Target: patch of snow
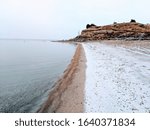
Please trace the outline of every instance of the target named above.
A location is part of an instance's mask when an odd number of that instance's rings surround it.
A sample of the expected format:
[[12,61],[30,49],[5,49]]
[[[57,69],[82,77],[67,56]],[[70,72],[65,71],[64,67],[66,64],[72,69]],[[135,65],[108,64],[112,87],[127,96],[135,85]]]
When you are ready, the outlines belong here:
[[150,54],[146,53],[146,54],[140,50],[140,55],[137,55],[137,49],[135,54],[133,49],[129,49],[118,46],[109,45],[100,43],[88,43],[83,45],[85,52],[87,60],[86,78],[85,93],[85,112],[104,112],[108,113],[119,112],[150,112]]

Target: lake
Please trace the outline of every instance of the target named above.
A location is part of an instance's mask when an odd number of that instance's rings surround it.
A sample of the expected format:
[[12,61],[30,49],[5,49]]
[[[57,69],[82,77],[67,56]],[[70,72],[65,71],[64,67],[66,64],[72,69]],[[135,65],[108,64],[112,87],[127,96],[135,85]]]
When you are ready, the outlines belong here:
[[46,100],[48,97],[49,92],[54,84],[63,73],[64,71],[70,63],[73,56],[75,52],[76,46],[74,45],[62,43],[52,42],[44,40],[0,40],[0,112],[10,112],[8,113],[15,112],[36,112],[39,108]]

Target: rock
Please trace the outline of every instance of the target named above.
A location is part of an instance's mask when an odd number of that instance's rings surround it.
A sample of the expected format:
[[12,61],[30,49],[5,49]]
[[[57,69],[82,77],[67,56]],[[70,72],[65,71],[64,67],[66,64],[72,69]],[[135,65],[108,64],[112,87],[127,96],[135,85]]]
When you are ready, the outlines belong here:
[[131,22],[125,23],[117,23],[110,25],[101,26],[97,26],[93,24],[89,25],[90,24],[87,24],[87,28],[83,30],[82,31],[80,35],[70,40],[71,41],[76,41],[80,42],[89,41],[108,40],[114,40],[118,39],[125,40],[150,40],[150,24],[146,24],[136,23],[136,21],[135,20],[131,20]]

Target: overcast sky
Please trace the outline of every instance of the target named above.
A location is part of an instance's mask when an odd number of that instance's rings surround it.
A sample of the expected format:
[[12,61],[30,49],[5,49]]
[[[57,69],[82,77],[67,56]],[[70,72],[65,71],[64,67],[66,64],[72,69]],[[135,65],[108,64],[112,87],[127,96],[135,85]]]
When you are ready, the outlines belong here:
[[59,39],[67,39],[71,38],[75,36],[89,23],[93,23],[99,25],[112,24],[114,21],[119,22],[123,22],[130,21],[131,18],[139,22],[144,23],[150,23],[150,0],[0,0],[0,38],[7,38],[42,39],[50,39],[54,40]]

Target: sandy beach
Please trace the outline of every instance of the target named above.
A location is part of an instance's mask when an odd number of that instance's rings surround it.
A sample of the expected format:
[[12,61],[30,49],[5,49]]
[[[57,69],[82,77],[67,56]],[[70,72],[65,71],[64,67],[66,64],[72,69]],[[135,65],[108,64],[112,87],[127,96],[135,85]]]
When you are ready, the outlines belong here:
[[46,102],[38,112],[51,112],[64,113],[62,112],[69,113],[77,113],[84,112],[84,88],[85,78],[86,60],[84,50],[81,44],[78,44],[75,54],[71,62],[71,63],[65,71],[63,75],[58,82],[54,85],[53,89],[50,93],[47,101]]
[[39,111],[40,112],[70,113],[99,112],[103,113],[116,112],[131,112],[129,113],[138,112],[150,112],[150,98],[149,94],[150,92],[150,88],[149,84],[150,82],[149,78],[150,74],[150,64],[149,60],[150,52],[150,46],[149,41],[103,41],[99,42],[87,42],[83,44],[78,44],[75,54],[70,64],[64,73],[62,77],[55,85],[50,93],[47,101]]

